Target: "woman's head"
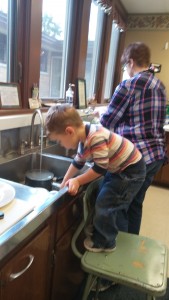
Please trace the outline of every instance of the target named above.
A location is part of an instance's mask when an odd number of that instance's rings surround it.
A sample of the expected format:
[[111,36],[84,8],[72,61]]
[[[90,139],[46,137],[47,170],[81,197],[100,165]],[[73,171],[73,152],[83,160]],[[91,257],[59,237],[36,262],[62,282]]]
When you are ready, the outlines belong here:
[[150,57],[151,55],[149,47],[145,44],[141,42],[135,42],[130,44],[125,48],[121,58],[121,63],[123,66],[128,64],[130,62],[131,58],[137,66],[141,68],[148,68],[150,64]]

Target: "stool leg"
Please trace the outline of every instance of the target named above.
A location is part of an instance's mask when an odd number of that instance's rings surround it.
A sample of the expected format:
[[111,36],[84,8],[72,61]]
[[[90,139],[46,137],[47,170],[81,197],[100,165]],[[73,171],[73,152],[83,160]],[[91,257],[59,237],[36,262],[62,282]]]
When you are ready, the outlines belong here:
[[84,290],[82,300],[87,300],[87,298],[90,292],[92,285],[92,284],[96,279],[97,277],[91,274],[89,274],[87,278],[86,284]]
[[147,294],[146,300],[156,300],[156,297],[152,296]]
[[95,295],[93,300],[98,300],[99,290],[101,282],[101,278],[99,276],[97,279],[96,290]]

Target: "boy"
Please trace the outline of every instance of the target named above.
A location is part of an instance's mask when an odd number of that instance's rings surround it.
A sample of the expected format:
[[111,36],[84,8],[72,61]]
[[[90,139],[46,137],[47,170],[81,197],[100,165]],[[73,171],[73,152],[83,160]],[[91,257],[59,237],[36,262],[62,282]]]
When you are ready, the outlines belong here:
[[[49,139],[58,141],[63,146],[68,149],[78,149],[75,158],[66,173],[62,182],[61,187],[68,186],[70,195],[76,195],[80,186],[88,183],[104,175],[103,182],[98,194],[95,205],[95,212],[93,220],[93,224],[94,228],[92,237],[87,237],[84,242],[84,245],[87,250],[94,252],[110,252],[115,250],[116,244],[115,240],[118,233],[118,229],[116,223],[117,214],[120,209],[127,210],[134,196],[141,187],[145,177],[145,164],[141,154],[137,148],[128,140],[117,134],[111,132],[107,129],[99,125],[85,125],[79,115],[75,108],[65,105],[50,107],[46,120],[46,131]],[[86,161],[93,162],[93,166],[84,173],[75,177],[77,171],[83,167]],[[127,232],[127,219],[124,218],[124,227]]]

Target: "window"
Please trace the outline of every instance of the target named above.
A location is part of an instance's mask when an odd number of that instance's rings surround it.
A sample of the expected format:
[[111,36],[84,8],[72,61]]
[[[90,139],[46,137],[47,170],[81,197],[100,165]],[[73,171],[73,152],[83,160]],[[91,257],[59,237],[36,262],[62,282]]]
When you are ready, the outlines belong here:
[[7,43],[8,27],[8,1],[6,0],[1,0],[0,5],[0,82],[6,82],[7,80],[7,65],[8,47]]
[[88,99],[93,97],[96,92],[97,86],[97,73],[100,55],[101,45],[101,41],[103,25],[104,12],[96,6],[93,2],[91,3],[90,20],[89,24],[88,43],[87,53],[86,64],[85,78],[86,80],[86,91],[87,97]]
[[120,34],[120,30],[118,28],[116,23],[112,23],[112,27],[110,44],[109,53],[108,63],[107,70],[106,81],[104,95],[104,99],[110,99],[112,95],[112,89],[114,78],[114,74],[115,70],[117,53],[119,38]]
[[109,44],[108,46],[106,36],[103,32],[109,23],[103,10],[97,5],[99,1],[95,1],[54,0],[23,1],[21,0],[0,0],[0,82],[14,82],[19,83],[21,94],[21,107],[25,109],[29,108],[29,104],[28,100],[32,94],[32,88],[35,83],[39,85],[39,95],[41,99],[57,99],[64,98],[69,83],[75,83],[77,78],[82,78],[86,79],[87,98],[91,98],[97,93],[99,103],[104,95],[102,80],[102,76],[104,69],[105,55],[107,59]]
[[40,67],[40,71],[43,72],[47,72],[48,60],[48,51],[46,51],[46,50],[42,48],[41,50],[41,54]]
[[40,97],[49,99],[52,98],[63,98],[65,93],[66,70],[67,68],[68,43],[69,37],[69,29],[70,13],[71,1],[67,0],[54,0],[43,0],[42,24],[41,49],[41,55],[40,78]]
[[7,0],[1,0],[0,3],[0,81],[3,82],[12,82],[16,81],[17,73],[17,55],[16,51],[17,47],[17,40],[16,31],[17,21],[16,23],[17,15],[17,7],[18,3],[17,1]]

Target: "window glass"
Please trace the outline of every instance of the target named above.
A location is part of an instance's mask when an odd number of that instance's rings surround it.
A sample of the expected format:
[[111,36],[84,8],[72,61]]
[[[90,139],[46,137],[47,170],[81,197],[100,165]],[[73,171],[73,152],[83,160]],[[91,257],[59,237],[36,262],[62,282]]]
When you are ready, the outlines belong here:
[[129,73],[128,75],[127,69],[123,69],[125,70],[122,70],[122,80],[125,80],[130,78]]
[[97,72],[99,61],[101,45],[101,40],[103,24],[103,20],[104,14],[102,10],[98,8],[98,6],[92,2],[91,4],[90,19],[89,23],[88,44],[87,52],[86,65],[85,75],[86,83],[86,90],[87,98],[89,99],[93,97],[96,92],[97,84]]
[[7,68],[8,46],[8,38],[7,40],[8,32],[8,0],[1,0],[0,3],[0,82],[6,82],[7,80]]
[[110,44],[109,53],[108,63],[107,70],[106,81],[104,95],[104,99],[110,99],[112,95],[111,96],[113,83],[114,79],[114,76],[116,61],[118,45],[119,39],[120,31],[116,23],[112,23],[112,27]]
[[54,0],[43,0],[42,28],[41,45],[40,78],[40,97],[49,99],[54,98],[64,98],[67,62],[68,48],[69,26],[70,14],[70,9],[71,1],[67,0]]

